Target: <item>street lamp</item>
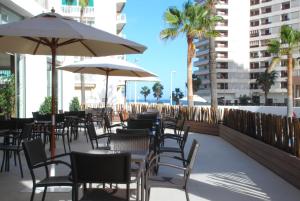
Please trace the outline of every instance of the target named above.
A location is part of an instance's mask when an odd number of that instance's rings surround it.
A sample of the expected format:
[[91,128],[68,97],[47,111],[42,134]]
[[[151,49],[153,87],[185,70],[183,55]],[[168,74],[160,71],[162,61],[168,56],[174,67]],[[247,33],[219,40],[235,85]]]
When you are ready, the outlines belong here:
[[171,74],[170,87],[170,105],[172,105],[172,100],[173,102],[172,95],[172,86],[173,78],[172,80],[173,73],[177,73],[176,72],[174,69],[172,72],[171,70]]

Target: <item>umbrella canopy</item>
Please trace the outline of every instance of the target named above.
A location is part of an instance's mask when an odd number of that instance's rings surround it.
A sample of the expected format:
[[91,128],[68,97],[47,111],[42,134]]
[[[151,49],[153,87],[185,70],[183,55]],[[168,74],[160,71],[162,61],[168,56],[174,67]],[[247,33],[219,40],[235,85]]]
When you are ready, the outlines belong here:
[[108,77],[111,76],[116,76],[139,77],[157,77],[155,74],[148,71],[140,67],[135,64],[128,62],[124,60],[105,57],[101,57],[103,58],[97,58],[86,60],[63,66],[57,68],[57,69],[69,71],[75,73],[82,73],[91,74],[106,75],[106,81],[105,104],[105,108],[107,105],[107,99]]
[[[193,101],[196,102],[203,102],[203,103],[207,102],[205,99],[197,95],[193,95]],[[188,100],[186,96],[181,99],[179,100],[186,101]]]
[[92,27],[55,13],[53,8],[50,13],[44,13],[31,18],[16,22],[0,25],[0,52],[5,52],[40,55],[52,55],[52,115],[51,144],[51,155],[55,156],[55,94],[55,71],[56,55],[83,56],[103,56],[125,54],[142,53],[146,48],[146,47],[137,43],[127,40]]

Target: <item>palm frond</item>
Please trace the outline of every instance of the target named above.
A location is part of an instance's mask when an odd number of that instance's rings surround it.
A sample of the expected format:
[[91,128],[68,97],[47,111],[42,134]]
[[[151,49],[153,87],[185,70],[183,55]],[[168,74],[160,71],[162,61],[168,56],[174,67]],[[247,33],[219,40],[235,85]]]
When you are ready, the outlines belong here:
[[163,40],[174,39],[180,34],[180,30],[179,32],[178,28],[167,28],[163,30],[160,33],[160,38]]
[[274,70],[277,64],[278,65],[280,63],[281,59],[280,57],[273,57],[270,65],[266,70],[268,71],[266,72],[270,72]]
[[274,39],[269,41],[267,51],[270,53],[278,55],[280,52],[280,42],[277,40]]

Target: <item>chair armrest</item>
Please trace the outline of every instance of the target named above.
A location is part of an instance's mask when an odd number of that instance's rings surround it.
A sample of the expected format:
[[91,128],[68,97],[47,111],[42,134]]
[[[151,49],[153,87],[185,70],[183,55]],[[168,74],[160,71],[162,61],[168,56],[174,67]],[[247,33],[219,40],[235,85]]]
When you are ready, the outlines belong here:
[[182,158],[178,156],[168,155],[170,154],[160,154],[160,157],[163,157],[170,158],[182,161],[187,162],[189,162],[187,160]]
[[162,166],[171,167],[172,168],[181,170],[185,171],[188,169],[184,167],[183,167],[168,163],[164,163],[160,162],[159,161],[158,166]]
[[97,135],[97,139],[108,138],[114,133],[104,133],[106,134]]
[[65,154],[60,154],[56,155],[53,157],[47,158],[47,161],[59,158],[71,155],[68,153],[63,153]]
[[59,164],[63,164],[69,167],[70,169],[71,167],[72,166],[68,163],[60,160],[50,160],[52,161],[48,161],[41,163],[39,163],[33,166],[33,168],[38,168],[47,166],[53,164],[57,165]]
[[165,134],[161,135],[161,140],[167,139],[182,140],[182,137],[178,135],[172,134]]

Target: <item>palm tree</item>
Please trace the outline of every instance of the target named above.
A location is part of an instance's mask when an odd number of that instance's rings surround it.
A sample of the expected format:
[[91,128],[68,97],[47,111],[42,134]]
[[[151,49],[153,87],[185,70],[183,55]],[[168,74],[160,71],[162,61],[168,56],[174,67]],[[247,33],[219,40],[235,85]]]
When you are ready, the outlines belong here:
[[172,100],[176,102],[176,105],[180,105],[179,104],[180,99],[182,99],[184,95],[182,91],[181,92],[180,88],[175,88],[175,91],[172,92],[172,97],[173,99]]
[[[85,97],[85,78],[83,73],[80,73],[81,89],[81,103],[83,107],[84,110],[85,108],[85,102],[86,104]],[[83,23],[84,23],[84,22],[83,18],[85,9],[88,5],[89,4],[89,0],[79,0],[80,10],[80,22]],[[83,60],[83,57],[81,57],[80,60]]]
[[161,98],[163,94],[163,90],[164,88],[162,84],[158,82],[156,82],[153,86],[152,88],[153,92],[153,96],[156,97],[157,101],[158,104],[160,98]]
[[146,86],[142,87],[142,88],[140,92],[144,97],[144,101],[146,102],[146,99],[149,94],[150,94],[150,89]]
[[164,20],[169,27],[164,29],[160,33],[160,38],[164,40],[170,39],[174,39],[180,35],[178,34],[185,34],[187,42],[187,71],[188,93],[188,105],[193,106],[192,67],[192,59],[195,53],[195,47],[193,43],[194,38],[198,37],[199,39],[203,36],[216,36],[217,32],[213,28],[216,23],[222,19],[216,16],[210,17],[209,15],[209,11],[199,4],[195,4],[188,0],[183,6],[183,10],[181,11],[175,7],[171,7],[166,10],[164,14]]
[[257,77],[256,82],[264,92],[265,96],[265,105],[268,105],[267,97],[272,85],[276,84],[275,83],[275,79],[277,78],[277,74],[274,70],[270,72],[269,73],[267,69],[265,72],[260,74],[258,78]]
[[298,64],[297,63],[293,57],[293,52],[295,51],[299,51],[300,32],[294,29],[287,25],[283,25],[281,28],[280,33],[280,38],[276,40],[276,39],[271,40],[268,45],[268,52],[272,53],[273,57],[272,62],[268,70],[269,71],[270,71],[274,68],[276,64],[280,62],[281,58],[281,56],[287,56],[287,117],[292,117],[293,111],[293,107],[292,78],[294,64]]
[[[211,97],[211,108],[215,109],[216,110],[218,106],[217,95],[217,86],[216,67],[216,58],[215,43],[215,39],[214,37],[210,37],[209,40],[209,65],[210,79]],[[216,16],[216,10],[215,5],[217,4],[218,0],[207,0],[205,6],[210,12],[210,16]]]

